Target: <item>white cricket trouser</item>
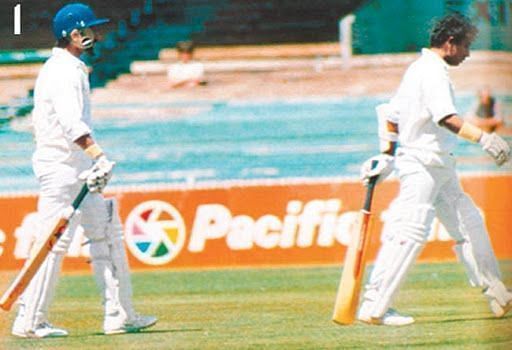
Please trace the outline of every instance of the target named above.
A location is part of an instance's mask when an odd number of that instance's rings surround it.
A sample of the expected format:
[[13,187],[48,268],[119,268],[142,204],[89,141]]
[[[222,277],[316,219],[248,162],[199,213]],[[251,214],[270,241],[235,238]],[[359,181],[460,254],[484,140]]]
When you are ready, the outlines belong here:
[[[134,312],[131,303],[131,285],[122,237],[122,231],[117,212],[117,208],[113,206],[112,201],[104,199],[102,195],[97,193],[89,193],[83,201],[79,209],[70,222],[69,226],[44,262],[21,298],[18,316],[24,318],[25,331],[30,331],[43,322],[47,322],[48,308],[52,300],[63,258],[79,224],[83,226],[85,236],[90,242],[90,252],[96,280],[101,290],[105,307],[105,318],[109,315],[116,315],[124,320],[133,317]],[[63,166],[53,173],[39,177],[40,187],[40,194],[38,202],[38,212],[41,225],[37,239],[43,239],[48,226],[56,221],[64,209],[70,205],[81,189],[83,183],[77,180],[77,172],[74,168]]]
[[458,258],[464,263],[471,285],[488,288],[500,282],[500,271],[482,218],[473,201],[463,192],[453,166],[435,167],[424,166],[411,155],[402,155],[396,158],[400,181],[400,192],[392,207],[392,220],[385,227],[382,244],[369,280],[363,300],[372,303],[372,317],[381,318],[392,303],[407,274],[426,242],[434,215],[438,217],[456,242],[455,248]]

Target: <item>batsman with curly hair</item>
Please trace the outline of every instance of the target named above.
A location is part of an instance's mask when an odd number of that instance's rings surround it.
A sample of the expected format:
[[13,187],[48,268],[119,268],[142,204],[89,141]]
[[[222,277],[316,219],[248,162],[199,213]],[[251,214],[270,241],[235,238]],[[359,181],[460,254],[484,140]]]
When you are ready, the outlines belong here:
[[[458,138],[479,144],[500,166],[510,159],[510,145],[497,135],[487,133],[460,118],[454,104],[453,90],[448,73],[448,66],[459,66],[470,53],[469,48],[477,33],[476,27],[465,17],[459,14],[450,14],[437,21],[431,32],[429,49],[423,49],[419,58],[409,66],[394,97],[387,103],[377,107],[382,153],[366,161],[362,168],[362,178],[367,182],[370,177],[377,175],[381,181],[395,168],[400,181],[400,192],[393,205],[394,219],[383,234],[383,241],[362,300],[357,319],[365,323],[398,326],[414,323],[413,317],[400,314],[391,308],[394,299],[409,270],[426,243],[430,226],[436,214],[456,242],[454,249],[458,258],[464,265],[471,284],[482,289],[495,316],[500,318],[512,308],[512,294],[502,282],[499,269],[483,219],[474,203],[462,189],[455,170],[455,159],[452,153]],[[378,165],[373,168],[369,165],[376,161]]]

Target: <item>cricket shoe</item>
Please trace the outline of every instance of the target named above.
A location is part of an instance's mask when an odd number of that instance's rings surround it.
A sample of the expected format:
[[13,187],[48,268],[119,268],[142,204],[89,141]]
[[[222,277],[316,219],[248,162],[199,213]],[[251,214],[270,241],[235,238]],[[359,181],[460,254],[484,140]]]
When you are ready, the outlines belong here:
[[505,316],[512,308],[512,298],[506,305],[502,306],[496,299],[489,301],[489,305],[492,312],[494,313],[495,317],[500,318]]
[[415,322],[414,317],[399,314],[396,310],[392,309],[388,309],[384,315],[379,318],[371,317],[370,311],[368,307],[365,307],[364,303],[363,303],[357,317],[359,321],[369,324],[377,325],[396,326],[402,326],[409,325]]
[[139,331],[150,327],[156,324],[158,320],[155,316],[140,315],[136,315],[132,320],[128,320],[119,325],[105,325],[104,330],[104,334],[109,335],[121,334],[126,333],[134,333]]
[[505,316],[512,308],[512,291],[506,289],[506,287],[502,283],[498,284],[499,288],[488,288],[484,293],[488,300],[489,306],[495,317],[500,318]]
[[27,338],[27,335],[24,328],[25,323],[25,319],[23,314],[18,313],[18,314],[15,319],[11,330],[12,335],[23,338]]
[[16,324],[16,320],[12,329],[12,335],[23,338],[47,338],[64,337],[68,336],[68,332],[65,330],[54,326],[47,322],[41,323],[32,330],[30,331],[25,331],[21,324]]

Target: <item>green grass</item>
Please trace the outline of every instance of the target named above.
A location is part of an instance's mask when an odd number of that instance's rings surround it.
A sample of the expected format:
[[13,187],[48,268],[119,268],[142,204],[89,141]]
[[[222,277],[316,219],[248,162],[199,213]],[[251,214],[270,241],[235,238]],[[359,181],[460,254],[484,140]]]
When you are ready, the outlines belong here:
[[[12,337],[9,333],[14,313],[0,313],[0,349],[203,349],[397,349],[408,348],[431,349],[512,349],[512,315],[501,319],[493,318],[481,293],[467,284],[462,267],[457,264],[418,264],[413,270],[397,301],[397,308],[414,316],[417,321],[414,325],[398,328],[358,324],[341,327],[330,321],[340,270],[334,267],[218,270],[201,271],[141,272],[133,274],[136,306],[139,312],[157,315],[160,322],[153,328],[143,333],[111,336],[101,335],[102,310],[99,297],[91,275],[67,275],[61,279],[51,315],[52,322],[69,330],[71,337],[60,339],[28,340]],[[508,285],[512,283],[512,261],[501,264]],[[4,272],[0,279],[5,282],[7,277]]]

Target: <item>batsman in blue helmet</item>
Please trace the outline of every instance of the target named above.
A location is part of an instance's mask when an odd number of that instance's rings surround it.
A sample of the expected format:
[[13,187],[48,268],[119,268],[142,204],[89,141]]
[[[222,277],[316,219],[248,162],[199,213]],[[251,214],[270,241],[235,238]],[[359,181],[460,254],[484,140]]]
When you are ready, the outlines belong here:
[[54,35],[58,42],[57,46],[65,48],[69,46],[74,51],[91,49],[96,41],[96,36],[94,31],[94,27],[110,22],[107,18],[97,18],[90,7],[81,3],[72,3],[61,8],[54,17],[52,25]]
[[[141,315],[135,312],[132,302],[132,289],[129,270],[123,240],[123,229],[119,218],[117,201],[103,197],[102,191],[111,177],[114,164],[95,140],[92,126],[88,69],[80,57],[83,52],[92,48],[97,39],[94,29],[110,20],[97,17],[89,6],[81,3],[72,3],[60,8],[53,20],[53,32],[57,40],[51,56],[42,67],[37,78],[34,91],[34,109],[32,115],[36,148],[32,158],[32,165],[40,187],[37,209],[37,214],[40,226],[35,235],[35,245],[43,241],[48,227],[62,216],[70,219],[68,227],[54,246],[19,300],[19,309],[12,328],[12,334],[19,337],[42,338],[68,336],[68,331],[51,324],[48,319],[48,312],[59,274],[62,260],[76,232],[81,231],[86,238],[89,246],[90,258],[96,280],[102,295],[104,308],[103,329],[105,334],[135,332],[153,325],[157,322],[156,317]],[[88,185],[89,191],[78,211],[70,217],[66,212],[84,184]]]

